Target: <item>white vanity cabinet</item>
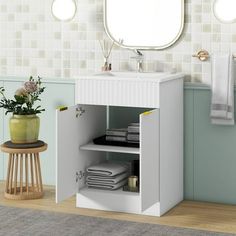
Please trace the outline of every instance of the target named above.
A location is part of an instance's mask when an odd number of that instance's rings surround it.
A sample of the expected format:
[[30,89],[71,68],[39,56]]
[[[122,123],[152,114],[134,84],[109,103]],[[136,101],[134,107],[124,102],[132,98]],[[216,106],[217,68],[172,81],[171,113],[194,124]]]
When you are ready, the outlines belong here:
[[[56,185],[56,201],[59,202],[76,194],[76,207],[141,214],[160,216],[177,204],[183,199],[183,74],[164,74],[160,73],[146,78],[137,78],[131,75],[119,76],[95,76],[78,78],[76,82],[76,105],[57,112],[57,129]],[[126,192],[121,189],[112,191],[87,188],[85,182],[86,168],[93,164],[103,162],[111,152],[134,154],[139,158],[140,168],[140,193]],[[140,123],[140,148],[96,145],[91,140],[104,134],[108,123],[110,106],[137,108],[148,108],[137,117]]]

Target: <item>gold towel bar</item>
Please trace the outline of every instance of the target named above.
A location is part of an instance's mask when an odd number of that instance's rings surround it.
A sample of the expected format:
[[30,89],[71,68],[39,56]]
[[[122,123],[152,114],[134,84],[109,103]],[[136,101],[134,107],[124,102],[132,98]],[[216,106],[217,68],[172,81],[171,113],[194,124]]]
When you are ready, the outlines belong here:
[[[197,54],[192,55],[192,57],[196,57],[197,58],[201,61],[207,61],[210,57],[210,56],[209,52],[203,49],[203,50],[198,51]],[[233,55],[233,58],[236,59],[236,55]]]

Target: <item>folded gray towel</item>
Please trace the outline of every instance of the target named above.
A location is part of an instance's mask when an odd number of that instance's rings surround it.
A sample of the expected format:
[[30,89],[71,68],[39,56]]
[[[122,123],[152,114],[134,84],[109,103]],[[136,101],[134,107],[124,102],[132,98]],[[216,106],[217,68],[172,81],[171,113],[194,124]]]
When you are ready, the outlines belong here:
[[101,164],[91,166],[87,168],[88,175],[89,174],[105,176],[114,176],[122,173],[127,172],[128,168],[128,165],[124,163],[123,163],[106,162],[102,163],[99,163]]
[[122,187],[127,183],[127,179],[124,180],[119,182],[120,183],[112,184],[105,184],[90,182],[86,182],[86,185],[89,187],[101,189],[108,190],[114,190],[118,189]]
[[108,184],[114,184],[118,183],[123,180],[129,176],[129,173],[127,172],[114,176],[105,176],[95,175],[91,175],[87,176],[86,181],[91,182],[98,183],[103,184],[101,183]]

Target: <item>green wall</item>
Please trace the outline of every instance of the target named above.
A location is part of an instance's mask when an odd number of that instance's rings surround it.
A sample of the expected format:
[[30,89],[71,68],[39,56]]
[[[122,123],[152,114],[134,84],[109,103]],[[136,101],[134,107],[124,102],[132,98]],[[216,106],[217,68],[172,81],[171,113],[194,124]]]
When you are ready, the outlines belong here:
[[[51,185],[55,185],[55,140],[56,136],[55,125],[55,112],[57,107],[62,105],[69,106],[74,105],[75,97],[74,84],[74,80],[49,80],[51,79],[44,80],[43,78],[42,82],[46,89],[41,98],[42,99],[41,106],[47,110],[39,115],[41,124],[40,125],[40,133],[39,138],[47,143],[48,143],[48,150],[40,154],[42,172],[43,182],[45,184]],[[21,87],[22,84],[25,79],[21,78],[11,78],[1,79],[0,77],[0,86],[4,86],[6,92],[6,96],[13,96],[17,88]],[[8,116],[3,115],[3,111],[1,108],[0,113],[0,121],[1,127],[0,140],[1,144],[4,141],[9,140],[9,134],[8,121],[11,114],[7,115]],[[6,155],[1,153],[0,156],[0,179],[5,179],[8,159]]]
[[225,126],[213,125],[211,124],[209,115],[210,111],[211,93],[208,87],[202,86],[186,86],[185,91],[185,154],[184,158],[185,162],[185,199],[236,204],[236,126]]

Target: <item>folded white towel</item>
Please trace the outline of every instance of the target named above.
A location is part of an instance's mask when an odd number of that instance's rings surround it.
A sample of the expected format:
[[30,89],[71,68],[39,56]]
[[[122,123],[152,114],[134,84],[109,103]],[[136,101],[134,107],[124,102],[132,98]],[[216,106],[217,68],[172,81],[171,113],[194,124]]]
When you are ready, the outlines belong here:
[[90,174],[90,173],[95,175],[108,176],[114,176],[122,173],[127,172],[128,168],[128,165],[124,163],[123,163],[105,162],[104,163],[100,163],[100,164],[88,167],[87,170],[88,174]]
[[212,94],[211,111],[211,115],[210,113],[212,124],[227,125],[234,125],[234,89],[233,62],[234,64],[232,55],[228,54],[223,54],[217,53],[212,56]]
[[86,182],[86,185],[89,187],[102,189],[109,190],[115,190],[122,187],[127,183],[127,179],[124,180],[119,182],[120,183],[112,184],[105,184],[90,182]]
[[129,174],[130,173],[126,172],[125,173],[114,176],[107,176],[91,175],[87,176],[86,181],[91,182],[98,183],[111,184],[115,184],[123,180],[129,176]]

